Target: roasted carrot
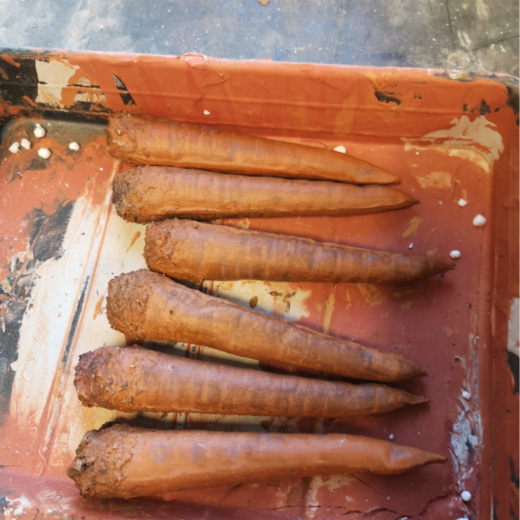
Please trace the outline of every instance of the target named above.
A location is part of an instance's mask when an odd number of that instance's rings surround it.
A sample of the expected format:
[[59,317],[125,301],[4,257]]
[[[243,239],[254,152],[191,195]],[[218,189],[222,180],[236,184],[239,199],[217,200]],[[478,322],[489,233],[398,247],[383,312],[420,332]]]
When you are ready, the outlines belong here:
[[386,186],[357,186],[321,181],[289,180],[266,177],[257,178],[175,168],[153,167],[141,167],[118,174],[114,182],[113,200],[119,215],[126,220],[142,223],[175,217],[202,220],[221,218],[304,216],[341,216],[374,213],[407,208],[419,201],[404,193]]
[[386,184],[398,182],[397,177],[365,161],[338,152],[232,132],[223,131],[195,124],[181,123],[166,119],[149,116],[118,112],[111,116],[108,126],[108,150],[113,157],[131,165],[173,166],[251,175],[264,175],[291,178],[331,180],[357,184]]
[[107,316],[112,327],[130,337],[141,339],[170,340],[207,346],[244,357],[296,366],[353,378],[384,382],[398,381],[425,375],[424,369],[416,363],[400,355],[364,347],[358,344],[328,336],[274,317],[267,316],[226,301],[183,286],[159,274],[144,270],[121,275],[110,281],[107,299]]
[[446,463],[446,457],[416,448],[396,445],[391,442],[344,434],[296,434],[150,430],[118,424],[86,433],[76,452],[76,458],[66,472],[84,497],[117,498],[128,498],[175,491],[237,485],[252,482],[263,482],[288,476],[301,477],[359,472],[370,472],[383,475],[399,474],[433,463]]
[[455,265],[449,261],[427,255],[396,254],[314,241],[309,239],[208,224],[186,220],[174,220],[148,225],[146,232],[146,242],[144,254],[148,268],[176,279],[199,283],[206,279],[223,281],[248,279],[293,282],[317,282],[398,283],[421,280],[454,269]]
[[428,402],[426,398],[414,395],[402,390],[379,384],[366,384],[358,385],[274,374],[251,369],[239,368],[183,358],[135,347],[102,347],[81,356],[76,367],[75,384],[80,401],[87,406],[97,406],[123,412],[174,412],[266,416],[339,418],[389,412],[410,404],[418,404]]

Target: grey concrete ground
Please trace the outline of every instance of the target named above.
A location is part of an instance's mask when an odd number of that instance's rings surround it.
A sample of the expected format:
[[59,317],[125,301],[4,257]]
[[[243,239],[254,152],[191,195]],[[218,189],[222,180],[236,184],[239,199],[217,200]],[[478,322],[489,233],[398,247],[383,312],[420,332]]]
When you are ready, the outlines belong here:
[[196,52],[215,57],[240,59],[265,58],[282,61],[412,67],[445,68],[507,73],[518,76],[519,70],[519,0],[271,0],[267,7],[254,0],[0,0],[0,47],[29,47],[167,54]]

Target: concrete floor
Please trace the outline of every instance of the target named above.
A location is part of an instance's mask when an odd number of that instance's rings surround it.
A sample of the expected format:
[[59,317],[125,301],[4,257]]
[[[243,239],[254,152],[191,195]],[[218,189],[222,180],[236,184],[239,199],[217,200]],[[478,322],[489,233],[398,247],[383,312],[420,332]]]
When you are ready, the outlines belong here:
[[0,0],[0,47],[64,48],[68,49],[165,54],[176,55],[191,52],[222,58],[246,59],[261,58],[282,61],[385,66],[443,68],[505,73],[519,76],[519,0],[273,0],[265,7],[256,0],[147,0]]

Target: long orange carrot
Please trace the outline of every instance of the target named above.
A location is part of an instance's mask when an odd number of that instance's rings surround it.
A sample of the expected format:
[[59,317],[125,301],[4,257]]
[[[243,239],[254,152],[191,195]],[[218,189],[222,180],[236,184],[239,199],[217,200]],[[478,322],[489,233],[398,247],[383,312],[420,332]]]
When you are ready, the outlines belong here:
[[81,356],[76,367],[75,384],[81,404],[126,412],[189,412],[214,414],[297,417],[323,417],[336,418],[390,412],[407,405],[425,403],[427,399],[386,385],[374,384],[355,385],[341,382],[332,382],[267,373],[257,370],[233,367],[188,359],[135,347],[102,347]]
[[113,200],[119,215],[126,220],[142,223],[174,217],[204,220],[218,218],[251,217],[314,216],[335,216],[356,215],[408,208],[419,201],[404,193],[386,186],[355,186],[330,182],[280,179],[267,177],[257,178],[174,168],[152,167],[141,167],[118,174],[114,182]]
[[237,133],[222,131],[200,125],[185,123],[149,116],[119,112],[110,117],[108,128],[108,150],[112,156],[130,165],[144,165],[173,166],[252,175],[264,175],[291,178],[332,180],[358,184],[387,184],[397,182],[397,177],[369,163],[351,156],[333,151]]
[[421,280],[447,271],[456,267],[452,262],[426,255],[396,254],[314,241],[309,239],[207,224],[177,219],[149,225],[146,231],[145,259],[149,268],[174,278],[199,283],[205,280],[217,280],[221,281],[246,279],[294,282],[318,282],[397,283]]
[[178,284],[159,274],[144,269],[128,274],[121,275],[110,281],[107,299],[107,316],[112,327],[128,336],[139,339],[170,340],[208,346],[234,354],[259,360],[270,361],[360,379],[384,382],[398,381],[425,375],[424,369],[414,362],[400,355],[364,347],[358,344],[328,336],[274,317],[264,315]]
[[76,451],[76,457],[67,471],[84,497],[127,498],[190,489],[232,486],[252,482],[263,482],[288,476],[301,477],[371,471],[383,475],[399,474],[433,463],[446,463],[446,457],[415,448],[396,445],[391,442],[343,434],[318,435],[314,434],[240,433],[198,431],[177,431],[149,430],[117,424],[97,431],[88,432]]

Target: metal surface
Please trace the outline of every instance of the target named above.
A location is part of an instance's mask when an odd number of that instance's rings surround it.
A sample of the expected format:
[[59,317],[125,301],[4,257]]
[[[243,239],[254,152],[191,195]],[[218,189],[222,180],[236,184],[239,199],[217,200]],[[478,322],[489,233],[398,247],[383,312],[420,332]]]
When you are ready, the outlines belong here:
[[[0,110],[3,123],[0,146],[2,212],[0,216],[1,378],[0,484],[4,517],[43,517],[50,510],[77,518],[148,517],[157,518],[375,518],[382,520],[404,518],[507,518],[510,509],[518,515],[518,385],[514,379],[518,348],[511,306],[518,305],[518,94],[513,78],[505,76],[478,76],[454,72],[222,61],[199,56],[165,57],[85,53],[13,53],[1,55]],[[112,178],[124,167],[107,154],[103,122],[108,111],[124,109],[326,147],[345,146],[348,152],[400,176],[402,190],[418,197],[422,203],[407,210],[363,217],[228,220],[221,224],[279,232],[357,246],[447,256],[455,248],[463,253],[454,272],[415,285],[383,286],[356,284],[290,284],[247,281],[231,283],[204,282],[202,290],[255,308],[337,336],[400,353],[420,362],[429,372],[428,378],[400,385],[432,399],[427,407],[349,421],[299,420],[171,414],[130,416],[100,409],[81,409],[73,385],[73,368],[80,354],[102,345],[125,343],[125,337],[109,328],[104,311],[107,282],[115,275],[143,267],[144,226],[126,223],[117,216],[110,202]],[[115,419],[164,428],[306,432],[324,433],[338,431],[367,435],[448,455],[450,463],[391,478],[364,474],[297,479],[225,489],[182,492],[151,500],[84,502],[64,473],[84,432]],[[277,370],[196,345],[145,343],[148,347],[197,358]],[[27,135],[33,149],[12,154],[8,146]],[[53,152],[49,160],[37,159],[36,149],[43,144]],[[40,141],[31,134],[37,121],[46,129],[46,137]],[[487,225],[477,228],[471,223],[477,214],[486,215]],[[464,504],[459,495],[465,488],[473,493],[472,501]],[[69,141],[80,142],[80,153],[68,150]],[[461,197],[469,202],[463,209],[456,203]]]

